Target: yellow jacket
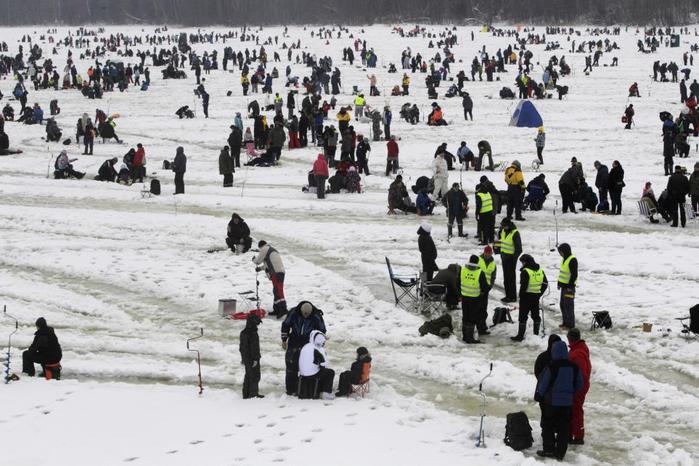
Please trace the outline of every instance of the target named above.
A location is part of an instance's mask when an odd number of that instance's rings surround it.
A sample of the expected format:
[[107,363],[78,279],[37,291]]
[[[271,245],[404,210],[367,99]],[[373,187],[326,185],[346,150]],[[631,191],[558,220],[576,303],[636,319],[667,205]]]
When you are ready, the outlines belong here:
[[337,113],[337,120],[340,121],[350,121],[351,117],[351,116],[349,112],[345,112],[344,114],[340,113]]
[[511,166],[506,169],[505,174],[505,180],[508,185],[516,186],[517,185],[524,187],[524,180],[522,172],[514,166]]

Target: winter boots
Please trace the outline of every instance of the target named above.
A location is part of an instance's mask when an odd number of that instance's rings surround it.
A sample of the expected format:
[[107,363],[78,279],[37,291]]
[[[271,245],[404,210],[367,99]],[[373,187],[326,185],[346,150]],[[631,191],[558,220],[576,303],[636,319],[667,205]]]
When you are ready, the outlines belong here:
[[463,331],[463,341],[468,344],[478,344],[482,342],[480,341],[475,339],[474,336],[475,325],[473,324],[464,324]]
[[524,323],[520,322],[519,325],[518,335],[511,337],[511,340],[516,342],[520,342],[524,340],[524,336],[526,331],[526,322]]
[[541,320],[535,320],[533,324],[533,331],[534,335],[539,335],[539,332],[541,324]]
[[459,224],[457,225],[458,231],[458,236],[461,237],[466,237],[469,235],[463,233],[463,224]]

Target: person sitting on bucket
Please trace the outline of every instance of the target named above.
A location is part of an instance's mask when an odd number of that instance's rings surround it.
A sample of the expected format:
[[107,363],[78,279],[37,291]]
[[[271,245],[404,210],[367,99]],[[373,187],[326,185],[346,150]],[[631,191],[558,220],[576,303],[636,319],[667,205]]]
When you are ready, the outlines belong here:
[[310,335],[309,341],[301,350],[299,358],[299,373],[301,377],[312,377],[318,379],[318,390],[322,399],[333,399],[332,389],[334,380],[335,372],[327,367],[328,361],[325,348],[326,338],[325,334],[317,330],[313,330]]
[[32,343],[27,350],[22,353],[23,365],[23,372],[32,378],[35,374],[35,370],[34,363],[40,363],[44,372],[46,364],[53,365],[61,362],[62,356],[62,350],[53,328],[47,325],[45,318],[41,317],[37,319],[35,324],[37,329]]

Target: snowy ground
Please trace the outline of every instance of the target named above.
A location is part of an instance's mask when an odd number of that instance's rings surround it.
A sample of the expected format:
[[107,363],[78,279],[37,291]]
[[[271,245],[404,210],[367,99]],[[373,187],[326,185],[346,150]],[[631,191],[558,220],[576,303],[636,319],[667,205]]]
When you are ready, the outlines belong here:
[[[416,216],[386,216],[385,147],[374,142],[364,195],[330,195],[322,202],[300,191],[317,152],[315,148],[283,152],[281,167],[238,171],[234,188],[222,189],[217,162],[235,111],[244,112],[248,100],[240,94],[239,73],[212,72],[205,84],[211,95],[210,119],[177,120],[173,113],[180,105],[192,105],[193,75],[187,81],[161,81],[154,66],[151,90],[109,94],[101,101],[88,101],[75,92],[31,91],[28,102],[39,102],[48,114],[48,101],[57,97],[62,110],[57,122],[69,135],[83,111],[93,116],[95,107],[121,114],[117,130],[126,145],[95,145],[95,156],[80,156],[77,145],[70,148],[86,178],[78,182],[46,179],[49,158],[64,147],[39,141],[45,128],[6,124],[11,143],[26,153],[0,159],[0,298],[21,321],[15,342],[21,349],[30,343],[34,320],[42,314],[56,329],[64,350],[64,380],[54,383],[25,379],[5,387],[0,407],[1,465],[82,464],[132,462],[136,464],[307,464],[315,454],[337,464],[457,464],[469,459],[479,464],[534,464],[539,443],[538,408],[531,398],[534,390],[533,361],[546,342],[531,335],[519,346],[509,342],[515,326],[500,326],[478,347],[416,335],[423,317],[394,308],[384,261],[387,254],[399,268],[418,269]],[[652,61],[679,61],[695,37],[683,37],[682,47],[644,56],[635,52],[638,35],[632,30],[615,39],[623,50],[601,58],[604,64],[619,56],[619,68],[597,67],[589,77],[582,74],[584,56],[565,53],[574,74],[561,82],[572,89],[568,99],[536,102],[547,129],[544,171],[553,193],[542,212],[526,213],[527,221],[519,225],[525,248],[555,281],[560,257],[548,247],[555,240],[553,214],[557,180],[573,155],[583,162],[588,179],[594,179],[593,161],[621,161],[627,174],[623,216],[612,217],[582,213],[559,217],[560,240],[570,243],[581,264],[576,315],[592,353],[592,386],[586,405],[586,446],[570,448],[566,461],[576,464],[693,464],[697,456],[699,341],[680,338],[677,320],[695,301],[699,270],[694,266],[699,240],[696,223],[683,230],[650,224],[637,215],[635,204],[645,181],[652,181],[658,195],[663,187],[659,110],[680,111],[677,85],[650,82]],[[266,239],[282,252],[287,270],[286,294],[290,305],[307,298],[324,310],[330,338],[327,351],[337,371],[349,365],[356,346],[368,346],[374,359],[371,393],[364,401],[302,402],[282,395],[284,364],[276,320],[261,325],[263,401],[243,402],[237,339],[243,324],[218,317],[217,301],[255,287],[250,255],[206,254],[207,248],[222,244],[228,219],[234,210],[247,220],[256,239]],[[463,139],[473,148],[480,139],[490,140],[496,160],[521,160],[527,181],[536,175],[528,166],[535,155],[534,130],[507,127],[514,103],[496,98],[502,85],[512,86],[516,70],[510,66],[499,82],[466,83],[475,103],[475,122],[463,123],[460,99],[441,99],[450,127],[409,126],[398,120],[398,108],[407,100],[428,109],[423,75],[413,75],[410,98],[368,98],[370,105],[391,104],[406,180],[427,174],[436,145],[447,141],[453,153]],[[164,195],[142,200],[139,185],[127,187],[90,181],[105,158],[122,155],[139,141],[146,146],[149,172],[158,171]],[[404,46],[429,57],[426,38],[401,38],[377,25],[362,35],[379,55],[378,84],[384,95],[401,77],[385,73],[389,62],[398,63]],[[341,49],[351,41],[310,39],[310,30],[291,28],[290,36],[318,55],[329,54],[342,71],[345,92],[357,85],[368,91],[367,71],[341,63]],[[519,454],[502,445],[506,413],[526,410],[534,427],[535,447]],[[446,242],[446,218],[440,209],[431,221],[442,267],[480,251],[473,239]],[[466,28],[460,28],[454,71],[465,69],[483,43],[492,54],[510,42],[477,32],[473,43]],[[171,174],[159,171],[163,159],[171,160],[179,144],[188,154],[187,195],[174,197]],[[487,450],[473,448],[479,420],[478,384],[492,361],[495,367],[485,386],[488,399]],[[206,331],[200,345],[206,390],[201,398],[195,394],[196,366],[183,343],[201,327]],[[640,84],[642,98],[634,102],[638,124],[627,132],[619,122],[631,81]],[[610,310],[616,326],[610,331],[587,332],[592,310]],[[558,326],[557,295],[545,297],[547,328]],[[0,35],[16,51],[18,37],[32,30],[2,29]],[[480,173],[463,172],[463,184],[471,200]],[[270,283],[261,280],[262,307],[271,308]],[[542,46],[532,46],[536,61],[546,63],[550,55]],[[12,94],[13,81],[2,80],[0,86],[6,100]],[[20,372],[20,349],[12,351],[13,371]],[[11,321],[0,320],[0,336],[10,332]],[[62,48],[54,59],[61,70],[67,53]],[[644,322],[654,323],[653,333],[643,333],[638,327]],[[698,158],[695,151],[682,163],[690,169]],[[293,75],[305,76],[306,68],[292,64]],[[503,188],[502,172],[488,176]],[[338,103],[349,104],[353,97],[344,93]],[[476,225],[471,217],[466,226],[472,236]],[[354,124],[366,136],[369,125]],[[270,28],[262,37],[281,33]],[[107,28],[136,32],[141,28]]]

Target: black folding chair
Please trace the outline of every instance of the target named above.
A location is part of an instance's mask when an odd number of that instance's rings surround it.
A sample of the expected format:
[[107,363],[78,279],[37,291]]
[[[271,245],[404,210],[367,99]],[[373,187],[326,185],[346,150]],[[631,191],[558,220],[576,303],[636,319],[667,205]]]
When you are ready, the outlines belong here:
[[403,308],[403,309],[411,311],[417,309],[419,298],[418,293],[419,277],[416,273],[412,274],[395,274],[392,267],[389,258],[385,257],[392,288],[395,300],[395,305]]
[[417,310],[424,315],[430,316],[434,313],[438,315],[441,315],[446,312],[444,308],[447,289],[446,285],[426,281],[424,274],[422,276],[421,275],[417,306]]
[[[681,333],[687,336],[699,336],[699,304],[698,304],[690,308],[690,315],[687,317],[677,318],[681,323],[683,327]],[[689,324],[685,323],[689,319]]]

